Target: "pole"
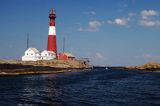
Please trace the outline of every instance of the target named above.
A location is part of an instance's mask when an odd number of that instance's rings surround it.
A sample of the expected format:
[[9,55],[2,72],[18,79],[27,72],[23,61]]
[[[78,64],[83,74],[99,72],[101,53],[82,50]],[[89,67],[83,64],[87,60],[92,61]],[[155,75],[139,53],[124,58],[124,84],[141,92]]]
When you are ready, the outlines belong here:
[[63,39],[63,54],[65,51],[65,36]]
[[29,47],[29,33],[27,33],[27,50]]

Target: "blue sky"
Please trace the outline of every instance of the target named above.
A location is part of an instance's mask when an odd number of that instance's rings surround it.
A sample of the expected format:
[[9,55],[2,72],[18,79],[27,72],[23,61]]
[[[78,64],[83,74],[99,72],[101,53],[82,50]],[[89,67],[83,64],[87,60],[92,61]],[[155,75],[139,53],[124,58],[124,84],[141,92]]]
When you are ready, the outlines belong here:
[[62,41],[64,36],[66,39],[66,51],[73,53],[77,58],[87,57],[90,58],[92,64],[99,65],[137,65],[145,63],[145,62],[154,61],[160,62],[160,41],[159,43],[160,35],[160,0],[0,0],[0,42],[0,59],[21,59],[22,54],[23,55],[26,48],[26,37],[28,32],[30,36],[30,46],[42,50],[46,49],[47,45],[47,41],[49,20],[48,15],[51,8],[55,8],[57,17],[56,20],[57,38],[58,52],[62,52]]

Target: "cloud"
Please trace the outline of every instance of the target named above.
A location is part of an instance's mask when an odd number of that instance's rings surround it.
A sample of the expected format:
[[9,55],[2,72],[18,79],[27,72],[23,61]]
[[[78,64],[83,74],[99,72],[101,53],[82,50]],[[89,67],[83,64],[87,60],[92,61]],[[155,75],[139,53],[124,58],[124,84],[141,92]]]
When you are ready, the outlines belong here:
[[105,57],[100,53],[96,53],[95,56],[96,59],[103,59]]
[[144,54],[139,56],[135,56],[135,58],[139,58],[152,59],[159,59],[160,57],[160,55],[155,55],[147,53]]
[[99,29],[102,25],[104,23],[96,20],[92,20],[94,21],[90,21],[89,20],[88,25],[86,28],[80,27],[79,26],[78,31],[83,32],[83,31],[86,32],[84,31],[89,32],[95,32],[99,31]]
[[140,19],[140,25],[146,27],[151,27],[160,26],[160,21],[156,20],[146,20],[142,19],[141,21]]
[[142,10],[140,13],[140,17],[139,24],[144,27],[159,27],[160,25],[160,21],[158,20],[156,20],[156,16],[159,16],[159,13],[157,11],[153,10]]
[[81,26],[80,28],[79,26],[78,31],[83,32],[84,30]]
[[151,58],[154,57],[150,54],[144,54],[143,57],[146,58]]
[[95,31],[99,30],[99,27],[103,24],[101,22],[94,20],[95,21],[90,21],[89,24],[89,30],[91,31]]
[[[107,22],[108,24],[112,24],[122,26],[126,26],[130,24],[132,25],[136,25],[133,23],[137,23],[135,24],[142,27],[160,27],[160,22],[159,17],[160,19],[159,15],[160,16],[158,11],[151,9],[145,10],[147,9],[137,12],[129,12],[127,15],[126,13],[126,17],[120,17],[120,16],[114,19],[108,20]],[[80,26],[78,29],[78,31],[83,32],[97,32],[101,29],[99,28],[105,23],[97,20],[91,20],[93,21],[89,21],[87,26]],[[94,15],[96,15],[96,12],[95,11],[91,11],[89,12],[85,12],[85,14]]]
[[143,57],[146,58],[160,58],[160,55],[156,55],[148,54],[144,54]]
[[108,20],[109,25],[110,24],[113,24],[123,26],[125,26],[132,22],[133,23],[138,23],[139,26],[146,27],[160,27],[160,20],[157,18],[160,18],[159,16],[159,12],[155,10],[151,9],[147,10],[143,10],[138,13],[130,12],[126,15],[128,16],[124,18],[116,18],[113,20]]
[[123,26],[127,25],[130,19],[128,18],[117,18],[113,20],[114,21],[110,20],[107,22],[110,24],[114,24]]
[[141,13],[141,18],[146,20],[147,19],[151,18],[149,17],[157,16],[158,14],[158,12],[154,10],[145,10],[141,11],[140,15]]
[[133,12],[127,14],[129,15],[127,16],[132,17],[138,15],[135,13],[131,13]]
[[94,11],[87,11],[89,12],[84,12],[84,14],[89,15],[96,15],[96,12]]
[[160,58],[160,55],[154,55],[146,53],[145,55],[144,53],[142,57],[145,58]]

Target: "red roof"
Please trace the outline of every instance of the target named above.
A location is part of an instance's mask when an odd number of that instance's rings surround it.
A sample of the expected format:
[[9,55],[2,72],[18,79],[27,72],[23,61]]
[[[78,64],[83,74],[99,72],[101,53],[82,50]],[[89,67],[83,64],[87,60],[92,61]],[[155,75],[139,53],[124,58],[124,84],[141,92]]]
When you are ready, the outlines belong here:
[[68,60],[76,58],[72,55],[73,54],[68,53],[59,53],[58,55],[58,59],[61,60]]

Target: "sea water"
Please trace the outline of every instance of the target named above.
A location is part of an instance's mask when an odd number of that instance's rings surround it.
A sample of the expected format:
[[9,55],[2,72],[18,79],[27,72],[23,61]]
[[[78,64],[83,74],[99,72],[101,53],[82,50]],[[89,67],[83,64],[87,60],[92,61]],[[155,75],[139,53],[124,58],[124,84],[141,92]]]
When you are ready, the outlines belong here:
[[160,106],[160,73],[148,72],[133,71],[105,70],[93,70],[89,71],[70,72],[58,74],[34,75],[30,75],[10,76],[0,76],[0,106],[156,106]]

